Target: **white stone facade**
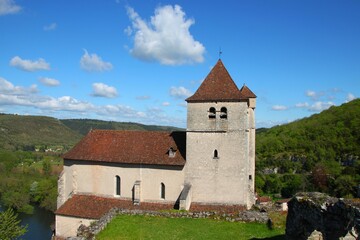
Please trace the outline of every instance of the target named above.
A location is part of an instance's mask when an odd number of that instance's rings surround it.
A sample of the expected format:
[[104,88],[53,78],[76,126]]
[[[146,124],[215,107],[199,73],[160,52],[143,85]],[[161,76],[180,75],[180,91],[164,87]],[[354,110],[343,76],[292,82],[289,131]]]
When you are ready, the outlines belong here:
[[[140,201],[151,202],[175,202],[179,196],[183,186],[184,176],[183,167],[171,166],[153,166],[128,164],[110,163],[102,163],[87,161],[71,161],[67,160],[64,165],[64,170],[60,180],[62,187],[59,184],[59,189],[64,189],[63,193],[58,195],[65,196],[58,202],[58,208],[73,194],[89,194],[107,197],[112,197],[133,200],[133,189],[136,182],[140,182]],[[120,194],[117,196],[116,187],[116,176],[120,177]],[[161,194],[161,184],[164,184],[165,190],[165,199]]]
[[[207,102],[203,103],[188,103],[187,137],[185,175],[185,183],[191,185],[192,191],[192,202],[206,203],[211,204],[233,204],[244,205],[250,208],[255,201],[254,186],[255,163],[254,159],[255,153],[254,140],[255,142],[254,113],[253,109],[248,106],[248,102]],[[211,107],[216,109],[215,116],[209,116]],[[226,108],[226,118],[220,114],[225,114],[220,110]]]

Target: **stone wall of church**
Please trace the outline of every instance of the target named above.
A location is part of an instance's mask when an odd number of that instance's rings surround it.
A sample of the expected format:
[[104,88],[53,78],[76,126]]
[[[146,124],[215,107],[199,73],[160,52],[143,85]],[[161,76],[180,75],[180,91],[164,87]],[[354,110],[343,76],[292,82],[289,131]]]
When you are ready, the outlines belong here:
[[88,226],[93,222],[97,220],[95,219],[89,219],[74,217],[57,215],[56,214],[55,219],[56,227],[55,225],[56,232],[56,236],[64,238],[71,237],[73,237],[77,235],[77,229],[78,229],[80,225],[84,225]]
[[[177,200],[182,190],[184,175],[182,167],[172,166],[165,166],[125,164],[105,163],[86,161],[80,161],[66,160],[64,163],[64,169],[67,182],[71,182],[74,184],[65,184],[66,188],[65,192],[81,193],[112,197],[119,197],[129,199],[133,199],[133,188],[136,181],[140,181],[140,201],[169,201],[173,202]],[[116,176],[120,176],[120,196],[116,192]],[[161,183],[165,184],[165,199],[161,198]]]
[[[249,207],[254,203],[252,189],[254,185],[254,141],[254,137],[251,130],[252,126],[253,114],[252,109],[248,107],[247,102],[214,102],[212,103],[188,103],[187,152],[187,162],[185,168],[185,183],[191,185],[192,193],[192,202],[219,204],[240,204]],[[216,110],[215,117],[208,117],[213,106]],[[223,107],[226,107],[226,118],[221,117]]]

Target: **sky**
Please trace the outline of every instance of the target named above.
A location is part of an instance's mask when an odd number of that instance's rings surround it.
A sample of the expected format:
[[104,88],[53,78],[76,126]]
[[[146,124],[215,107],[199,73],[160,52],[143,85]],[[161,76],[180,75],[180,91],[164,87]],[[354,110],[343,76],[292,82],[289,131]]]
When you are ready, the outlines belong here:
[[162,1],[118,0],[0,0],[0,113],[28,115],[43,115],[63,119],[95,119],[172,126],[185,128],[187,111],[185,99],[195,92],[220,57],[239,89],[245,84],[257,95],[256,124],[258,128],[283,124],[318,113],[334,105],[338,106],[360,96],[360,0],[230,0],[219,1],[197,0]]

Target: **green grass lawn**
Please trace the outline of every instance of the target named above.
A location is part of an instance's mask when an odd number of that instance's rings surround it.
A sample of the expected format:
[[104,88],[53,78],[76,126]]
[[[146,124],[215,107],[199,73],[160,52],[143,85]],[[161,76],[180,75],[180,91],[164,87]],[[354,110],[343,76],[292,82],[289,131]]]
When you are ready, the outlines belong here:
[[284,239],[284,234],[285,230],[282,228],[276,228],[270,231],[266,225],[267,224],[253,223],[230,222],[208,219],[167,218],[137,215],[133,216],[125,215],[119,215],[101,232],[97,235],[96,239],[102,240],[125,239],[198,239],[202,239],[206,240],[211,239],[270,239],[277,240]]

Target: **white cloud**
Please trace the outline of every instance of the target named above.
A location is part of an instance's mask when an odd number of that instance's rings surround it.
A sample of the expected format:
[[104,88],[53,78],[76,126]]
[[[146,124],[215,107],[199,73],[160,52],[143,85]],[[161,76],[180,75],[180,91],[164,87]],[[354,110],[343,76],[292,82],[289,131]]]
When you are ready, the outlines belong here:
[[164,102],[163,101],[162,106],[170,106],[170,103],[168,102]]
[[19,106],[32,107],[38,109],[48,110],[55,111],[67,111],[86,112],[95,109],[95,106],[90,103],[80,101],[69,96],[64,96],[59,98],[55,98],[51,97],[38,95],[38,90],[36,85],[32,85],[29,87],[16,86],[10,82],[5,79],[0,77],[0,106]]
[[43,29],[44,31],[48,31],[55,30],[57,26],[57,24],[55,23],[51,23],[51,24],[44,26]]
[[12,0],[0,0],[0,16],[2,15],[13,14],[17,13],[23,9]]
[[179,5],[171,6],[166,4],[166,6],[155,8],[155,15],[151,17],[150,23],[144,20],[130,7],[127,8],[128,15],[132,23],[132,28],[125,29],[126,34],[134,34],[134,47],[130,51],[133,56],[139,59],[147,61],[158,61],[162,64],[169,65],[177,65],[189,63],[200,63],[204,61],[205,48],[200,42],[195,41],[189,30],[190,26],[196,22],[192,19],[186,19],[185,12],[184,13]]
[[315,97],[316,96],[316,92],[309,90],[306,91],[306,96],[311,97]]
[[309,107],[309,104],[306,102],[302,103],[297,103],[295,106],[295,107],[300,108],[305,108]]
[[125,29],[124,28],[124,33],[126,33],[126,35],[131,36],[133,32],[132,28],[129,26]]
[[355,99],[356,99],[355,95],[351,94],[353,93],[348,93],[347,95],[346,102],[349,102]]
[[80,61],[80,65],[82,69],[90,72],[97,71],[108,71],[112,69],[113,67],[111,63],[109,62],[105,62],[96,54],[89,54],[85,48],[84,50],[84,54],[81,58]]
[[14,86],[12,83],[1,77],[0,78],[0,93],[10,95],[20,95],[36,93],[38,92],[37,86],[34,84],[27,88],[19,86]]
[[309,107],[308,109],[313,112],[319,112],[329,108],[330,107],[336,105],[332,102],[326,102],[318,101],[316,102]]
[[150,96],[146,95],[142,96],[137,96],[136,99],[139,100],[147,100],[151,98]]
[[43,84],[47,86],[53,87],[56,86],[60,85],[60,81],[57,80],[52,78],[45,77],[41,77],[40,79],[39,77],[39,81]]
[[45,97],[43,101],[36,103],[36,107],[38,108],[55,110],[68,111],[83,112],[90,111],[96,107],[90,103],[78,100],[70,96],[61,96],[63,97],[55,98],[49,97]]
[[42,70],[50,70],[50,64],[45,61],[44,59],[40,58],[39,59],[34,61],[30,60],[26,60],[22,59],[18,56],[14,56],[10,61],[10,66],[12,66],[22,70],[32,72]]
[[279,111],[283,111],[288,109],[288,107],[281,105],[274,105],[273,107],[272,105],[272,110]]
[[91,86],[93,87],[93,92],[91,95],[96,97],[100,97],[113,98],[117,96],[118,95],[117,91],[115,87],[109,86],[103,83],[95,83]]
[[306,96],[310,97],[313,101],[317,101],[317,100],[325,95],[325,92],[321,91],[322,92],[316,92],[311,90],[307,90],[306,92]]
[[35,84],[28,87],[17,86],[3,78],[0,77],[0,109],[4,112],[9,112],[16,113],[16,109],[21,108],[25,108],[24,112],[28,112],[29,114],[33,114],[35,108],[36,109],[51,116],[63,118],[65,115],[72,118],[80,116],[89,118],[93,118],[97,115],[103,120],[107,119],[117,121],[128,121],[141,122],[147,124],[161,124],[177,126],[185,126],[186,122],[183,118],[169,117],[157,108],[150,108],[144,112],[135,109],[131,107],[118,104],[116,105],[95,105],[89,102],[79,100],[69,96],[64,96],[57,98],[39,95]]
[[192,94],[189,90],[181,86],[182,87],[171,87],[170,90],[170,96],[175,97],[173,98],[183,99],[191,96]]
[[310,105],[308,102],[303,102],[295,104],[295,107],[298,108],[302,108],[312,112],[320,112],[324,110],[329,108],[330,107],[335,105],[335,103],[331,101],[317,101]]
[[133,118],[139,119],[140,118],[146,118],[147,116],[147,114],[143,112],[139,111],[137,111],[134,109],[128,106],[120,105],[106,105],[98,109],[98,114],[101,115],[110,115],[119,116],[132,119]]

